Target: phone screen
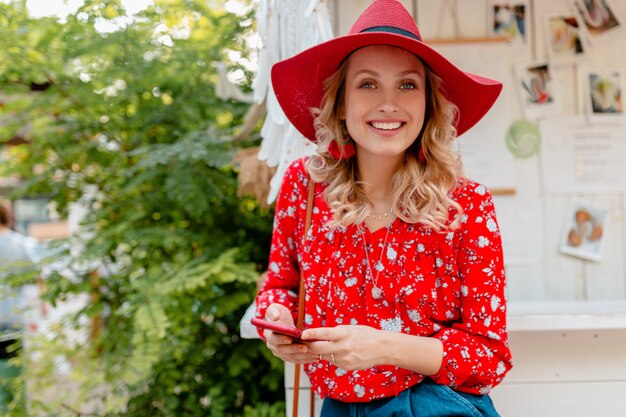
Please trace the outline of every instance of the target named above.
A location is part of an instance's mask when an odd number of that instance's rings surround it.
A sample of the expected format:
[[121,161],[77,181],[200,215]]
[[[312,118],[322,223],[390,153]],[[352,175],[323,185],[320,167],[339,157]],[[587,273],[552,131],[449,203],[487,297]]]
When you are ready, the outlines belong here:
[[252,318],[251,323],[259,328],[268,329],[281,334],[289,336],[298,341],[302,342],[301,335],[302,331],[298,329],[294,326],[289,326],[279,322],[275,322],[262,319],[258,318]]

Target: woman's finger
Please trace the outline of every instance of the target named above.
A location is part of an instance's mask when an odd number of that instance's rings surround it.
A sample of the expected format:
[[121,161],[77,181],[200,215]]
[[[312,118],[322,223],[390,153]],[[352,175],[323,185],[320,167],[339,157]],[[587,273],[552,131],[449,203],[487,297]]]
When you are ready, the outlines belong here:
[[343,332],[339,327],[331,328],[319,327],[321,328],[315,328],[304,330],[302,334],[302,339],[305,340],[331,341],[336,341],[343,336]]
[[307,346],[299,344],[280,345],[272,346],[268,344],[268,347],[274,351],[279,352],[282,354],[299,354],[297,353],[303,354],[308,352]]
[[311,363],[315,362],[319,360],[318,356],[310,353],[304,353],[292,354],[284,355],[275,353],[277,352],[272,352],[275,356],[286,362],[295,363]]
[[282,335],[266,329],[264,332],[264,336],[266,340],[269,344],[278,345],[286,345],[293,344],[293,339],[288,336]]
[[275,321],[279,321],[285,324],[289,325],[293,325],[293,318],[289,309],[282,305],[281,304],[273,303],[268,308],[266,311],[265,318],[266,320]]
[[318,354],[323,353],[321,354],[329,353],[335,349],[337,349],[337,345],[335,342],[325,341],[320,341],[316,342],[312,342],[308,343],[308,350],[313,353]]

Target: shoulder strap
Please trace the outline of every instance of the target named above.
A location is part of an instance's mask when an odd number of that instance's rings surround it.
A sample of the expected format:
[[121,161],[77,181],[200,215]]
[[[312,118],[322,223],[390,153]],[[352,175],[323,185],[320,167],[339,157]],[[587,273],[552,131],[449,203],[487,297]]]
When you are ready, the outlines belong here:
[[[303,242],[311,226],[312,215],[312,211],[314,203],[314,194],[315,182],[311,179],[309,179],[309,183],[306,208],[305,227],[303,237]],[[305,295],[304,281],[300,270],[298,311],[297,326],[301,330],[303,327]],[[301,364],[296,364],[294,372],[294,387],[292,407],[292,416],[297,417],[298,413],[299,385]],[[311,389],[311,393],[310,404],[311,416],[314,416],[314,394],[312,386]]]

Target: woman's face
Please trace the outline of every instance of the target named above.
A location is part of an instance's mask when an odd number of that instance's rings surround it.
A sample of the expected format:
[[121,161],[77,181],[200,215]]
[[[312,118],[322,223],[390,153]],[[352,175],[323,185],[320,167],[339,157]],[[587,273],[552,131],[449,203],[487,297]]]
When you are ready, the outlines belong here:
[[340,118],[345,120],[349,134],[356,143],[357,153],[362,156],[366,155],[395,157],[403,155],[407,148],[416,140],[423,126],[426,104],[426,75],[424,65],[416,56],[400,48],[385,46],[368,46],[357,51],[349,58],[345,82],[344,108],[340,113]]

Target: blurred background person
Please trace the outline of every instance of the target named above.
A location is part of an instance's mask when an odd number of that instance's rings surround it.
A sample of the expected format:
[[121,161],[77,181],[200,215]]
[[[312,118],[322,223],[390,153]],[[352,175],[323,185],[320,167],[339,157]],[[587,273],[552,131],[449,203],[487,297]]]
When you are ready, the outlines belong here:
[[13,213],[9,202],[5,200],[0,200],[0,337],[4,333],[20,329],[22,321],[18,311],[21,306],[21,288],[13,288],[9,285],[11,278],[32,269],[39,258],[40,246],[37,241],[33,238],[17,232],[12,229],[14,221]]

